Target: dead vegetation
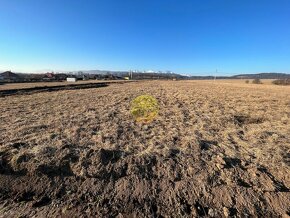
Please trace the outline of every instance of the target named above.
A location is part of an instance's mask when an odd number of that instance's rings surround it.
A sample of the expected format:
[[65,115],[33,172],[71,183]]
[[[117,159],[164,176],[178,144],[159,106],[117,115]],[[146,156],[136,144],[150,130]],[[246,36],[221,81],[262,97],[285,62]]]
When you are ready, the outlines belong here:
[[253,80],[252,83],[255,84],[262,84],[261,80],[257,78]]
[[[1,98],[0,130],[0,212],[4,217],[27,216],[53,217],[58,216],[78,217],[83,216],[108,217],[155,217],[162,216],[181,217],[232,217],[237,216],[272,217],[287,216],[290,212],[290,173],[289,169],[290,129],[290,87],[262,85],[255,85],[202,81],[157,81],[122,84],[112,84],[107,87],[85,90],[67,90],[48,93],[37,93],[30,95],[9,96]],[[130,111],[130,102],[136,97],[144,94],[153,95],[158,101],[160,109],[157,118],[151,123],[144,125],[135,123]]]
[[272,83],[276,85],[290,85],[290,79],[277,79],[279,80],[274,80]]

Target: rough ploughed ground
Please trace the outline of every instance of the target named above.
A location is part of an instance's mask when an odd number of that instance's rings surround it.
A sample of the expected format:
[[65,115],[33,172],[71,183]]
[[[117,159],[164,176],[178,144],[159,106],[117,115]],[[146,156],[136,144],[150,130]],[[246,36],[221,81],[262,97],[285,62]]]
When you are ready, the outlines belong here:
[[[113,84],[108,87],[84,90],[72,90],[3,97],[0,101],[0,216],[7,217],[27,216],[44,217],[92,217],[228,217],[246,217],[250,215],[257,217],[287,217],[290,213],[290,159],[289,155],[290,143],[290,88],[269,85],[237,84],[222,82],[192,81],[155,81],[124,84]],[[141,125],[134,122],[129,112],[131,100],[142,94],[149,94],[158,99],[160,106],[160,113],[156,120],[147,125]]]

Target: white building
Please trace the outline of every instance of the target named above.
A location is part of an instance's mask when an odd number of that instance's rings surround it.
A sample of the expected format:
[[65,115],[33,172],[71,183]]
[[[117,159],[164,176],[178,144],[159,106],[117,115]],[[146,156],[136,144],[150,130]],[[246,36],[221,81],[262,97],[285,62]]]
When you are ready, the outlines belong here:
[[67,82],[76,82],[76,78],[70,77],[68,77],[67,80]]

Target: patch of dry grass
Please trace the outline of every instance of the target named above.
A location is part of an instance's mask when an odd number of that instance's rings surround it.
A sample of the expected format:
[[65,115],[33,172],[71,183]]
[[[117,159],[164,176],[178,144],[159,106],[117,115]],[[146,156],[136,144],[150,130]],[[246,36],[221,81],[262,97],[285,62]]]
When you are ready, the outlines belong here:
[[[250,84],[220,83],[197,81],[163,82],[143,82],[134,84],[114,85],[104,88],[91,90],[63,91],[52,93],[44,93],[22,96],[12,96],[1,99],[1,118],[0,139],[1,147],[5,147],[11,143],[26,142],[33,151],[40,147],[50,146],[56,149],[62,144],[67,143],[75,144],[81,147],[103,147],[113,149],[119,148],[138,153],[143,151],[162,152],[172,147],[177,147],[181,149],[186,149],[199,140],[205,140],[216,141],[220,147],[224,148],[227,154],[246,158],[255,158],[257,162],[274,163],[280,165],[285,165],[282,155],[289,146],[290,127],[289,118],[290,91],[289,87],[262,86]],[[149,94],[158,99],[160,106],[160,111],[158,119],[145,127],[136,124],[130,114],[130,101],[141,94]]]

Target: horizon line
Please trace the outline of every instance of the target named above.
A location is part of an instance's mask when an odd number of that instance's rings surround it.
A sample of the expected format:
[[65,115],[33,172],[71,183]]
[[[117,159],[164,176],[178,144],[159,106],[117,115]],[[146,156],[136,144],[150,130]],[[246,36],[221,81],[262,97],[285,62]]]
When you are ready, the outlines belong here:
[[159,72],[163,73],[167,73],[167,71],[172,72],[170,73],[178,74],[184,76],[201,76],[205,77],[207,76],[226,77],[239,75],[256,74],[261,74],[265,73],[269,74],[271,73],[284,74],[290,74],[289,72],[270,71],[266,72],[253,72],[237,73],[217,72],[217,75],[214,71],[210,72],[190,73],[180,73],[169,70],[120,70],[108,70],[104,69],[78,70],[53,70],[49,69],[45,70],[37,70],[30,72],[19,70],[14,70],[16,71],[10,70],[1,70],[0,68],[0,73],[6,72],[9,71],[13,73],[32,74],[36,74],[55,73],[55,74],[62,73],[71,73],[91,71],[99,71],[118,72],[125,72],[136,71],[140,73],[151,71],[155,73],[159,73]]

